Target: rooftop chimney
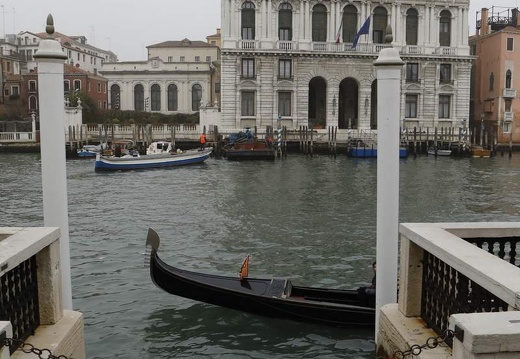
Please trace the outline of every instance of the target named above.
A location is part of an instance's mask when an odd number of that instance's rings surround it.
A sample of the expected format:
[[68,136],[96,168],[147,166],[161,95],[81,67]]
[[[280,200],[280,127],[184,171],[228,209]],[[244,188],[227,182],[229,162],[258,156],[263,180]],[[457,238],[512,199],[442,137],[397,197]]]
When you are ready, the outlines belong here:
[[489,33],[488,17],[489,11],[487,8],[482,8],[481,11],[481,24],[480,35],[485,35]]

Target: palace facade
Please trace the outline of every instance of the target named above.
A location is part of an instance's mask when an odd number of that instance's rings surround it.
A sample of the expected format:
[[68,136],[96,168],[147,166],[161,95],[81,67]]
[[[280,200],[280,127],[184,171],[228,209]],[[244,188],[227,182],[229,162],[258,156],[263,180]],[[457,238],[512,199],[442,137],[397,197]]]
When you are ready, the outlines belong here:
[[[221,97],[221,126],[225,128],[264,127],[280,120],[282,125],[293,128],[303,125],[312,125],[315,129],[336,126],[340,129],[377,129],[377,83],[373,64],[382,48],[392,46],[398,50],[404,63],[402,77],[401,116],[408,127],[459,127],[469,117],[471,64],[475,57],[470,56],[468,41],[468,16],[469,0],[439,1],[293,0],[222,0]],[[387,25],[392,26],[393,44],[385,44]]]

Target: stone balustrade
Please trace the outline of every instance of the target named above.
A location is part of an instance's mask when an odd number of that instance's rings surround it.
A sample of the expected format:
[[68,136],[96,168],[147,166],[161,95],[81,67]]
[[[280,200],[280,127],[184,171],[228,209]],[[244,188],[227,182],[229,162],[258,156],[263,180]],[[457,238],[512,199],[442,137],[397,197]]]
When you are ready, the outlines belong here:
[[[84,330],[83,317],[82,313],[70,310],[64,310],[61,289],[60,254],[60,229],[53,227],[21,228],[0,227],[0,292],[0,338],[3,334],[8,338],[21,339],[39,349],[49,349],[55,356],[64,355],[70,358],[81,359],[85,358]],[[9,351],[4,348],[0,350],[0,358],[4,359],[13,358],[33,358],[34,354],[17,350],[9,356]]]
[[520,240],[520,223],[494,223],[420,223],[416,224],[404,223],[400,225],[400,267],[398,304],[389,304],[381,308],[378,335],[379,350],[389,354],[409,350],[412,345],[424,345],[430,337],[444,336],[445,330],[459,330],[463,335],[454,338],[452,346],[441,345],[434,349],[424,349],[413,358],[496,358],[494,359],[520,357],[520,269],[520,258],[516,257]]

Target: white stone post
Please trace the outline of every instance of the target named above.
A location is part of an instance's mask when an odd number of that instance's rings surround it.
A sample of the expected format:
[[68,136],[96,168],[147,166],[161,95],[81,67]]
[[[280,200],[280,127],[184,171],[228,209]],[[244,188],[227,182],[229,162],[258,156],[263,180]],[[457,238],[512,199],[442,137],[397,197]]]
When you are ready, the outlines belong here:
[[[397,302],[398,230],[399,206],[399,127],[401,70],[404,64],[395,48],[386,48],[381,50],[378,59],[373,63],[376,69],[377,87],[377,111],[378,115],[377,122],[378,129],[377,160],[377,244],[376,305],[376,344],[378,344],[379,309],[384,305]],[[388,25],[386,43],[392,43],[392,29]]]
[[36,141],[36,115],[34,111],[31,114],[32,133],[32,139],[35,143]]
[[47,19],[46,31],[49,37],[41,41],[34,57],[37,62],[38,72],[40,115],[40,127],[43,199],[44,227],[60,227],[61,232],[60,241],[60,267],[62,279],[62,294],[63,308],[72,310],[72,298],[70,268],[68,213],[65,147],[63,94],[64,96],[64,62],[67,57],[63,51],[59,42],[50,37],[54,32],[53,19],[50,14]]

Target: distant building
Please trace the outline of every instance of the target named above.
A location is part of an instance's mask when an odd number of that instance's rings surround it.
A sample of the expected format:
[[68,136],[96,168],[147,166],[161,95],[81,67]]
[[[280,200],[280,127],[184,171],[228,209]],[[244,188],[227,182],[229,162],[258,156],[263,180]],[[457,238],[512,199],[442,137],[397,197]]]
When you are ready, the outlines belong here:
[[[99,109],[104,109],[108,108],[108,80],[102,77],[68,64],[64,64],[64,99],[74,94],[83,93],[92,99]],[[26,107],[28,112],[38,112],[39,108],[38,97],[38,73],[36,69],[23,76],[22,96],[22,104]]]
[[489,9],[485,8],[480,12],[481,17],[477,22],[477,33],[469,38],[472,54],[476,56],[472,94],[472,107],[471,126],[476,129],[477,133],[484,132],[491,136],[490,141],[495,138],[502,144],[507,143],[511,140],[516,143],[520,142],[520,103],[519,99],[520,79],[520,12],[515,8],[502,8],[496,13],[494,8]]
[[[222,57],[221,61],[222,93],[222,128],[236,128],[272,125],[278,120],[289,128],[312,124],[316,129],[334,125],[341,129],[377,129],[377,83],[373,62],[384,47],[387,25],[391,25],[393,33],[392,46],[399,51],[404,62],[402,77],[401,118],[405,120],[407,127],[460,127],[469,116],[470,71],[473,58],[469,53],[468,38],[468,18],[469,0],[453,2],[439,1],[398,1],[392,0],[370,1],[316,1],[222,0]],[[361,36],[355,36],[363,28]]]
[[[117,57],[113,52],[97,48],[88,44],[85,36],[69,36],[56,32],[52,35],[62,45],[64,53],[67,55],[67,63],[75,66],[95,74],[100,69],[103,62],[113,62],[117,61]],[[30,70],[36,68],[36,62],[33,57],[39,46],[40,41],[48,36],[45,32],[36,34],[26,31],[16,34],[16,44],[20,53],[25,61],[27,61],[27,69]]]
[[213,103],[215,95],[213,77],[217,69],[214,63],[219,57],[219,47],[202,41],[192,41],[188,39],[180,41],[168,41],[148,46],[148,61],[140,61],[109,63],[104,63],[101,72],[103,76],[109,80],[109,100],[110,108],[125,110],[146,111],[165,113],[190,113],[197,112],[201,105]]

